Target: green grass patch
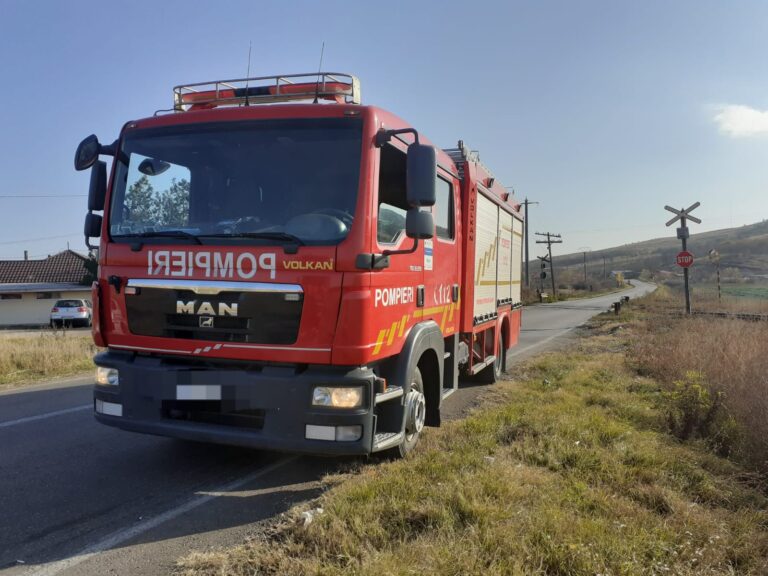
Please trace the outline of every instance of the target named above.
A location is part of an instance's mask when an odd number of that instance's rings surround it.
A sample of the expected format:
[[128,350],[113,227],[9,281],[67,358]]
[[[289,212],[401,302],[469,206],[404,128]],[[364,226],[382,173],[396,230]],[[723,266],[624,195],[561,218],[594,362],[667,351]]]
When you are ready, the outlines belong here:
[[759,299],[768,300],[768,285],[734,285],[724,284],[721,288],[722,293],[726,295],[742,298]]
[[[319,500],[292,511],[284,522],[246,544],[220,551],[192,554],[178,562],[177,572],[186,576],[272,574],[409,574],[482,575],[533,574],[549,575],[640,574],[765,574],[768,570],[768,500],[737,465],[718,457],[696,443],[682,443],[666,433],[665,419],[659,408],[661,396],[658,385],[630,369],[622,351],[616,351],[616,336],[595,337],[572,352],[542,356],[519,371],[518,380],[493,387],[479,411],[466,419],[427,431],[417,452],[404,461],[365,464],[329,489]],[[301,511],[320,506],[323,510],[306,528],[299,519]]]

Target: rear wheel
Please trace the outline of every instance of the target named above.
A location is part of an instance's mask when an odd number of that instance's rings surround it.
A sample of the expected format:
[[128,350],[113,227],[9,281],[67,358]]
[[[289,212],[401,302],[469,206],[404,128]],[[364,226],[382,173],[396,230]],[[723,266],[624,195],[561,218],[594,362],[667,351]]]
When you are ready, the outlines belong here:
[[404,457],[414,449],[418,442],[419,437],[425,423],[426,417],[426,399],[424,393],[424,387],[421,373],[418,367],[415,367],[411,377],[410,387],[405,399],[405,435],[401,444],[392,450],[394,456],[400,457]]
[[501,379],[502,375],[506,368],[506,349],[503,332],[500,332],[498,340],[498,344],[494,362],[478,373],[477,377],[479,381],[483,383],[492,384]]

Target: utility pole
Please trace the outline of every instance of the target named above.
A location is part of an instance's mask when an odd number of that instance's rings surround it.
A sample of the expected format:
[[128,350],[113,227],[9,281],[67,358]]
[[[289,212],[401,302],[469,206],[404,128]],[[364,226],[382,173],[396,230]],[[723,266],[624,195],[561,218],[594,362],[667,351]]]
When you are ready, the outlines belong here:
[[561,235],[547,232],[545,233],[537,233],[534,234],[542,237],[546,237],[546,240],[537,240],[536,244],[547,244],[548,254],[548,260],[550,264],[551,279],[553,298],[555,300],[557,299],[555,278],[554,269],[554,265],[552,255],[552,244],[562,243]]
[[537,291],[538,291],[539,301],[543,303],[544,286],[544,282],[547,275],[546,269],[546,265],[549,261],[547,256],[536,256],[540,261],[541,270],[539,276],[539,283]]
[[582,251],[583,255],[583,279],[586,290],[587,288],[587,277],[588,279],[587,270],[587,252],[591,251],[591,247],[587,246],[583,246],[578,248],[579,251]]
[[524,207],[524,231],[525,235],[524,239],[525,243],[524,245],[525,251],[525,281],[526,287],[530,287],[529,278],[529,237],[528,233],[529,225],[529,220],[528,205],[538,205],[540,202],[532,202],[526,197],[523,203]]
[[682,240],[682,250],[677,256],[677,262],[678,266],[683,267],[684,276],[685,304],[686,314],[691,314],[691,305],[689,281],[689,267],[693,264],[694,258],[692,254],[687,251],[687,240],[689,236],[689,231],[686,222],[688,220],[700,224],[701,220],[689,214],[701,204],[697,202],[686,209],[677,210],[669,206],[665,206],[666,210],[675,214],[675,217],[669,220],[666,224],[667,228],[679,220],[681,225],[677,230],[677,238]]
[[711,249],[708,254],[710,261],[716,264],[717,284],[718,302],[721,302],[721,287],[720,264],[720,256],[719,252],[715,249]]
[[603,256],[603,280],[607,279],[606,278],[606,256]]

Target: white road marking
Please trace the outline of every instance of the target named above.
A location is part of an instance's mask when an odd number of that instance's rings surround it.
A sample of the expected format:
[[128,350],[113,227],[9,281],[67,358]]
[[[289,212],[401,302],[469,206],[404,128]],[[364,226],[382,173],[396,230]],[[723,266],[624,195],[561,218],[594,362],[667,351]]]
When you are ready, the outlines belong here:
[[177,507],[167,511],[155,517],[125,529],[117,531],[104,539],[83,549],[72,557],[40,566],[36,571],[26,573],[30,576],[53,576],[78,565],[103,552],[113,548],[126,541],[205,504],[218,497],[219,494],[232,492],[251,482],[296,460],[299,456],[290,456],[277,461],[242,478],[204,493],[197,497]]
[[93,408],[93,404],[88,404],[74,407],[37,415],[34,416],[30,416],[10,421],[0,422],[0,428],[5,428],[27,423],[41,420],[66,414],[73,413],[90,409],[91,411]]

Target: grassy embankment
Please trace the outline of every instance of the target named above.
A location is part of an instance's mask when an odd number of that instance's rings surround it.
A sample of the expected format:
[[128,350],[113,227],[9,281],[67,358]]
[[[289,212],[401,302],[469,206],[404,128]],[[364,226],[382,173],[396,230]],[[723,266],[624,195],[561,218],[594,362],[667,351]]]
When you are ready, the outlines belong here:
[[[190,555],[179,562],[177,572],[186,576],[273,574],[485,574],[593,575],[598,574],[768,574],[768,488],[755,469],[718,455],[715,450],[756,465],[760,460],[746,454],[749,443],[727,449],[700,430],[680,439],[680,414],[698,405],[704,390],[716,390],[717,373],[738,387],[720,396],[720,405],[739,406],[735,391],[755,397],[743,387],[753,378],[746,370],[734,376],[735,363],[750,364],[756,357],[738,348],[745,323],[719,320],[725,332],[702,340],[702,331],[714,329],[688,320],[669,320],[683,325],[662,324],[652,313],[630,309],[617,318],[606,315],[596,322],[591,335],[566,352],[546,355],[517,368],[513,380],[491,387],[475,414],[437,430],[428,429],[416,454],[402,462],[375,462],[327,480],[328,489],[319,500],[290,511],[279,525],[234,548]],[[712,421],[712,428],[739,429],[752,423],[736,411]],[[697,369],[698,376],[690,376],[700,395],[687,396],[676,378]],[[713,348],[720,348],[724,336],[735,340],[707,364],[703,357]],[[299,517],[302,510],[323,508],[305,528]]]
[[0,390],[16,387],[46,379],[70,375],[93,369],[92,359],[97,350],[89,333],[73,334],[52,331],[32,334],[28,336],[0,336]]

